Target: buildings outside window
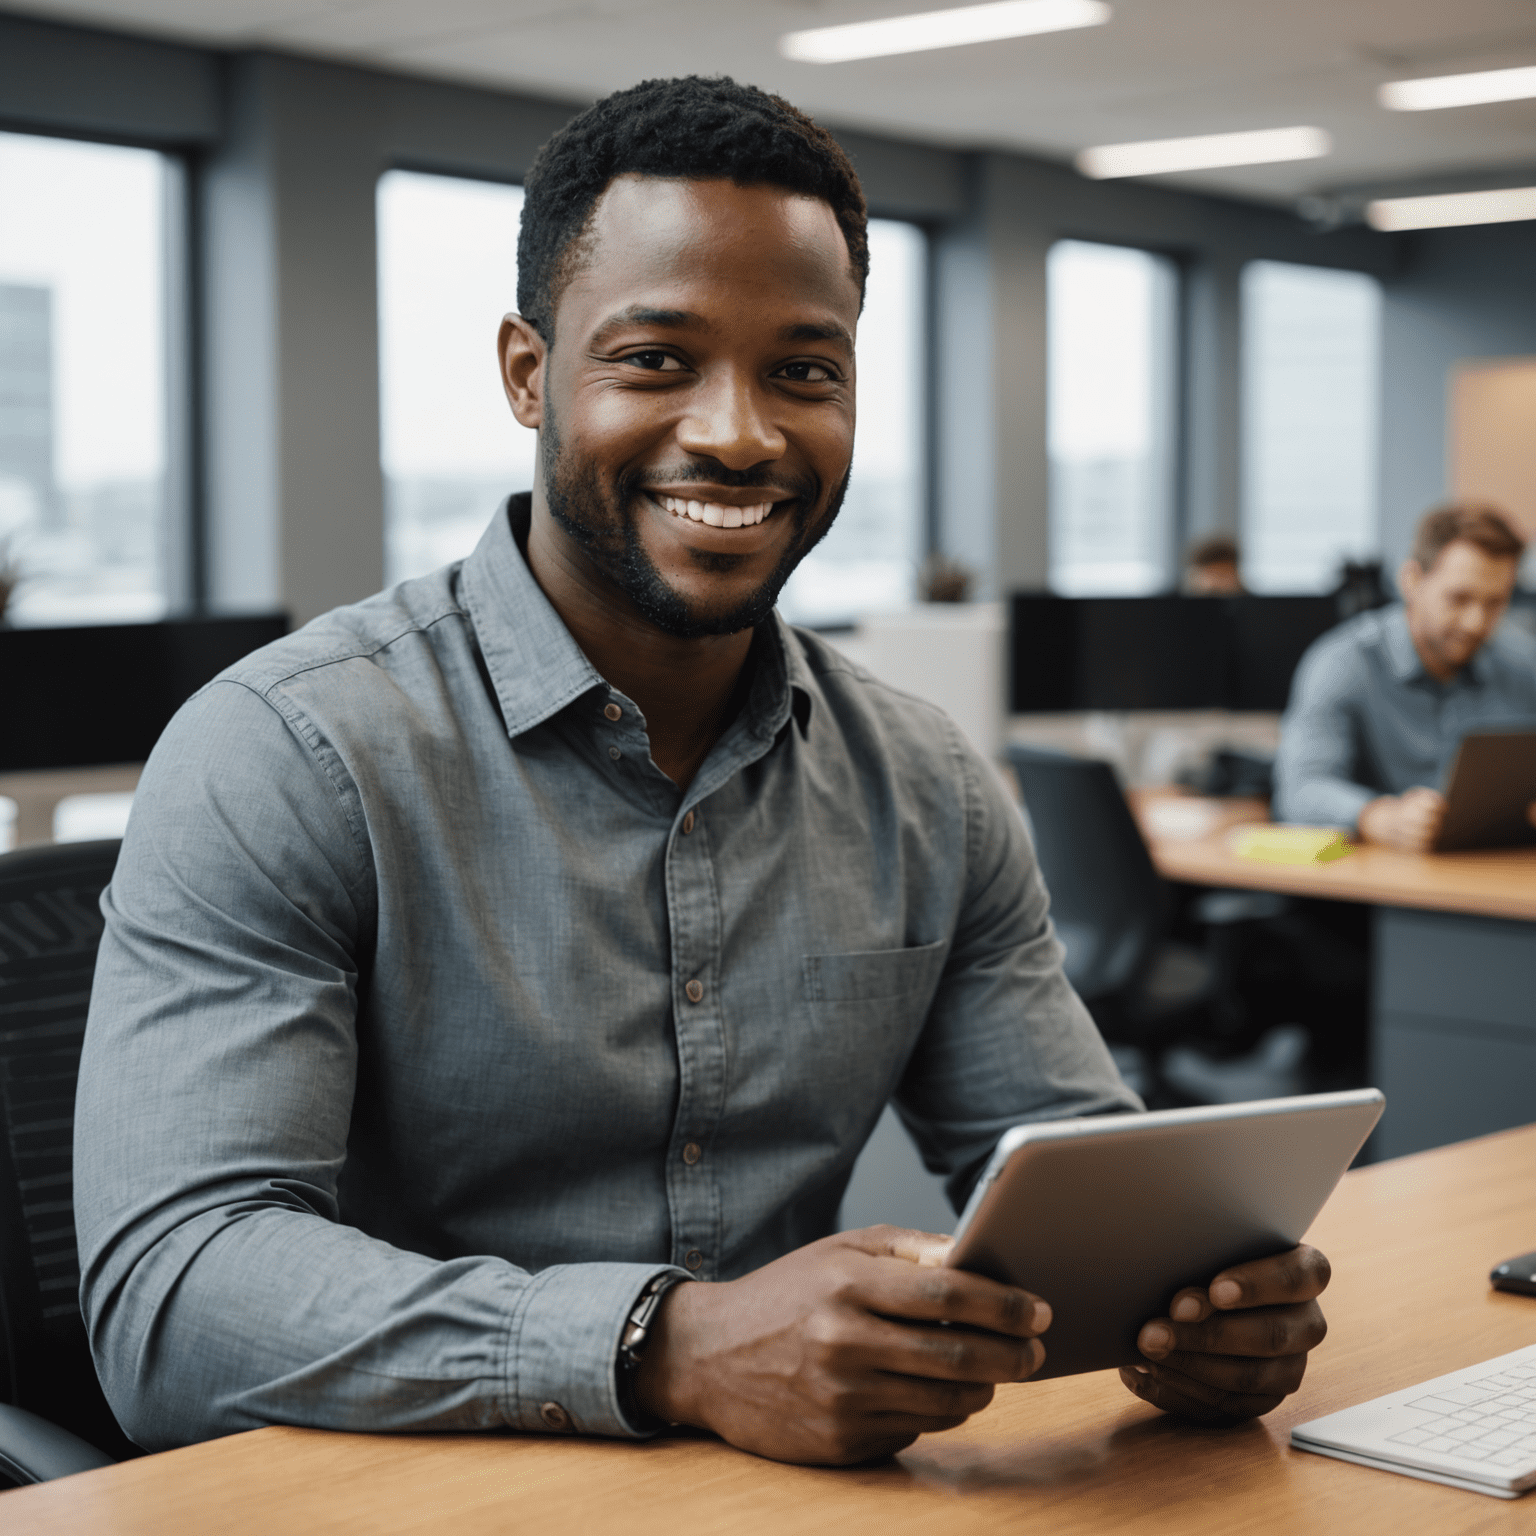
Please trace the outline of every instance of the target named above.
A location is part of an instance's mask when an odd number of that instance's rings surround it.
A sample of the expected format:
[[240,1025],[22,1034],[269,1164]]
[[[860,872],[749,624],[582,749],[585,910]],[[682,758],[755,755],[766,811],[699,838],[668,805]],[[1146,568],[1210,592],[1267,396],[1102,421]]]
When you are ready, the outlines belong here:
[[1368,274],[1256,260],[1242,274],[1243,371],[1242,508],[1243,574],[1248,588],[1260,592],[1324,592],[1336,586],[1343,561],[1373,556],[1378,550],[1378,509],[1381,289]]
[[870,273],[857,339],[857,432],[852,473],[843,507],[830,533],[798,567],[781,595],[780,610],[792,623],[840,625],[872,612],[902,607],[914,598],[917,571],[925,554],[924,504],[926,380],[925,351],[926,236],[919,227],[903,221],[875,219],[869,223]]
[[175,172],[164,157],[152,151],[0,132],[0,568],[10,564],[19,576],[5,619],[17,625],[136,621],[160,617],[167,607],[167,379],[166,270],[167,180]]
[[381,449],[385,486],[385,570],[388,583],[420,575],[470,554],[503,497],[532,486],[536,436],[512,417],[500,381],[496,343],[501,317],[516,308],[516,245],[523,193],[519,186],[396,170],[382,176],[377,191],[381,401]]
[[1172,261],[1144,250],[1064,239],[1053,246],[1047,257],[1048,402],[1050,587],[1063,595],[1144,595],[1172,586],[1178,383],[1178,273]]

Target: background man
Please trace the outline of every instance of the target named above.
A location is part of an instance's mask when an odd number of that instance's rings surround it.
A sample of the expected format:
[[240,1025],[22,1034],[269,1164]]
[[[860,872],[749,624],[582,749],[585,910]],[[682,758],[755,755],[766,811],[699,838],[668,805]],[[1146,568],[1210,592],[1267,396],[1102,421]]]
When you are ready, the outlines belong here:
[[1245,591],[1241,575],[1241,553],[1237,541],[1231,534],[1219,533],[1203,538],[1190,546],[1185,555],[1182,592],[1190,596],[1215,596],[1238,595]]
[[1314,642],[1298,668],[1277,754],[1275,812],[1283,820],[1356,829],[1363,839],[1415,852],[1430,848],[1444,816],[1444,800],[1437,787],[1462,736],[1481,728],[1536,720],[1536,640],[1500,624],[1512,598],[1524,545],[1501,513],[1489,506],[1465,502],[1428,512],[1418,526],[1413,551],[1398,572],[1402,603],[1358,615]]
[[[519,308],[500,332],[503,379],[516,419],[540,432],[535,489],[503,506],[469,560],[328,616],[241,664],[190,702],[152,755],[112,886],[81,1076],[76,1181],[85,1309],[105,1390],[131,1436],[156,1447],[272,1422],[367,1430],[511,1428],[632,1435],[681,1420],[771,1457],[857,1461],[955,1424],[1039,1366],[1050,1307],[1012,1287],[932,1266],[934,1241],[889,1227],[829,1236],[853,1161],[893,1093],[929,1161],[962,1200],[1004,1128],[1019,1121],[1135,1108],[1062,970],[1023,822],[941,712],[884,688],[772,612],[782,582],[835,518],[851,466],[855,337],[867,264],[864,202],[851,166],[830,136],[788,105],[731,81],[655,81],[601,101],[550,141],[529,174],[520,247]],[[1131,1389],[1158,1405],[1219,1423],[1265,1411],[1296,1387],[1322,1328],[1326,1260],[1303,1248],[1217,1276],[1146,1327]]]

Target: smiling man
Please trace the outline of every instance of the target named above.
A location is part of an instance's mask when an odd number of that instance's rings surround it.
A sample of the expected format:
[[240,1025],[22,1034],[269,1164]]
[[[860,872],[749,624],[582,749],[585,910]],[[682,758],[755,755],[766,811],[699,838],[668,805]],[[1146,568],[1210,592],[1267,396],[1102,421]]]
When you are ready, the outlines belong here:
[[1524,544],[1499,510],[1482,503],[1456,503],[1427,512],[1416,529],[1413,551],[1398,570],[1402,603],[1358,615],[1313,643],[1297,669],[1275,766],[1277,815],[1285,820],[1343,826],[1369,841],[1416,853],[1431,849],[1445,816],[1444,775],[1463,737],[1475,731],[1536,723],[1536,640],[1500,625],[1514,596]]
[[[75,1181],[86,1315],[105,1390],[131,1436],[154,1448],[275,1422],[359,1430],[519,1429],[635,1436],[681,1421],[773,1458],[840,1463],[886,1453],[966,1419],[1049,1349],[1049,1300],[933,1265],[939,1240],[891,1228],[832,1235],[851,1165],[890,1097],[958,1201],[1011,1124],[1136,1108],[1067,982],[1023,822],[941,712],[887,689],[772,612],[783,581],[834,520],[853,459],[856,333],[867,261],[863,196],[836,142],[784,102],[727,81],[655,81],[601,101],[547,144],[528,178],[519,296],[499,343],[511,409],[541,440],[533,494],[511,497],[468,560],[323,618],[237,666],[188,703],[154,751],[111,888],[81,1080]],[[1296,1387],[1322,1326],[1326,1260],[1301,1249],[1215,1278],[1148,1325],[1130,1388],[1157,1405],[1219,1423],[1265,1411]]]

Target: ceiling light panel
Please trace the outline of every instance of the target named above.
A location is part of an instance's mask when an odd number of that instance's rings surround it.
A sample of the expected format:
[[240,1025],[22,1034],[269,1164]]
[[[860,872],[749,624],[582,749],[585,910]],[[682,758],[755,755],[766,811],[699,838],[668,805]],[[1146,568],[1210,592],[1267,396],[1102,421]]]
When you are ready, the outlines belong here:
[[1536,97],[1536,66],[1397,81],[1382,85],[1377,94],[1381,106],[1396,111],[1427,111]]
[[1536,219],[1536,186],[1378,200],[1367,204],[1366,220],[1371,227],[1384,232],[1520,221]]
[[997,0],[989,3],[819,28],[786,34],[779,41],[780,52],[788,59],[823,64],[924,51],[1102,25],[1111,20],[1112,7],[1103,0]]
[[1099,146],[1081,151],[1074,160],[1081,173],[1093,179],[1108,179],[1253,165],[1320,158],[1332,152],[1331,136],[1323,129],[1308,126],[1291,127]]

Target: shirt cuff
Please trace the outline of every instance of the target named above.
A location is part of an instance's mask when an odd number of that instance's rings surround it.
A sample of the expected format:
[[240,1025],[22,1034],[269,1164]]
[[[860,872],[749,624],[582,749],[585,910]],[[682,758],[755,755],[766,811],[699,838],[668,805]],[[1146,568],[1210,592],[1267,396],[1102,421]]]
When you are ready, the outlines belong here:
[[1285,796],[1280,808],[1284,822],[1339,827],[1352,832],[1357,830],[1359,817],[1365,806],[1379,797],[1380,792],[1346,781],[1321,781],[1305,785]]
[[507,1421],[516,1429],[645,1438],[655,1432],[632,1423],[621,1406],[618,1378],[618,1352],[625,1325],[647,1286],[659,1275],[675,1274],[684,1281],[693,1278],[676,1266],[617,1263],[554,1265],[535,1274],[525,1289],[510,1332],[507,1365],[508,1394]]

